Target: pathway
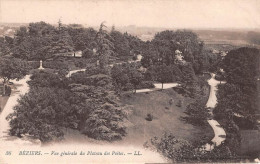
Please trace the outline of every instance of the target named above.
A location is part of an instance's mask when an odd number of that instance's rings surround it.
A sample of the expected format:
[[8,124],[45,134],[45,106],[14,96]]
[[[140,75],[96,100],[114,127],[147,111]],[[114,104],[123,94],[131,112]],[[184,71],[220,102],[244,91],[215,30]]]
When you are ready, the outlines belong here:
[[[224,130],[216,120],[208,120],[209,125],[211,126],[213,130],[215,135],[213,139],[211,140],[214,145],[210,145],[208,142],[205,146],[205,150],[209,151],[213,149],[215,147],[213,146],[218,146],[225,140],[226,136],[226,134]],[[208,80],[208,84],[210,85],[210,93],[208,101],[206,105],[206,107],[211,108],[215,108],[217,101],[216,93],[217,89],[217,85],[221,82],[215,79],[215,74],[211,74],[212,78]]]

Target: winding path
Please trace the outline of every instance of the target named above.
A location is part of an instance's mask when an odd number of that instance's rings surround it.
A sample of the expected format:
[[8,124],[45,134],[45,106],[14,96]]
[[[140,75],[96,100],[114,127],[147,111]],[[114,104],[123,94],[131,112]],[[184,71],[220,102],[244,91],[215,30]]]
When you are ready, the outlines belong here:
[[[209,125],[211,126],[213,130],[215,135],[213,139],[211,140],[213,144],[214,145],[209,144],[209,143],[205,145],[205,150],[209,151],[213,149],[215,145],[216,146],[219,146],[226,138],[226,134],[224,130],[216,120],[210,119],[212,120],[208,120]],[[206,105],[207,108],[215,108],[217,101],[216,93],[217,89],[217,85],[221,82],[215,79],[215,74],[211,74],[211,79],[208,80],[208,84],[210,85],[210,93],[208,101]]]

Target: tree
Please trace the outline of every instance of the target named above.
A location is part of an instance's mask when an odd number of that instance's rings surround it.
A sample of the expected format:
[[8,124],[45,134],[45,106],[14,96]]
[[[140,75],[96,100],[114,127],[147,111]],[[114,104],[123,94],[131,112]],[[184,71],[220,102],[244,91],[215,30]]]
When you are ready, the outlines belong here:
[[259,76],[260,78],[260,70],[259,66],[260,60],[260,54],[259,50],[255,48],[250,48],[245,47],[230,51],[225,57],[223,61],[223,69],[226,74],[226,78],[227,82],[236,84],[256,86],[256,81]]
[[114,65],[112,69],[111,70],[111,76],[113,79],[113,80],[115,87],[120,94],[122,90],[127,89],[125,90],[130,89],[126,87],[129,86],[126,84],[130,83],[129,80],[128,74],[126,74],[129,73],[127,70],[127,73],[126,73],[126,69],[125,68],[124,69],[122,65],[118,64],[119,65]]
[[26,62],[20,59],[8,57],[1,57],[0,60],[0,76],[3,80],[3,85],[4,91],[3,91],[5,95],[5,86],[9,81],[14,79],[18,80],[24,77],[27,73],[29,69]]
[[103,28],[107,28],[106,27],[105,25],[103,21],[103,23],[101,23],[99,30],[96,35],[96,38],[95,38],[97,45],[97,52],[99,60],[100,68],[104,69],[108,63],[109,57],[110,55],[114,53],[112,49],[114,49],[114,46],[112,42],[110,41],[111,37],[108,32]]
[[[232,121],[236,121],[237,125],[243,126],[249,129],[252,129],[256,127],[256,119],[255,115],[259,109],[259,105],[258,101],[259,97],[258,90],[258,85],[259,81],[257,80],[260,76],[259,72],[260,72],[259,64],[260,62],[260,54],[258,49],[252,48],[243,47],[238,49],[232,50],[224,57],[223,63],[223,67],[226,83],[221,85],[219,85],[217,94],[218,102],[214,111],[213,112],[220,118],[228,119]],[[243,116],[240,120],[233,120],[235,114],[239,114]]]
[[170,66],[165,65],[167,64],[164,64],[160,65],[156,65],[153,67],[152,68],[154,76],[154,77],[156,80],[157,81],[161,83],[162,83],[162,90],[163,88],[163,84],[167,82],[172,82],[173,78],[173,72]]
[[148,147],[154,149],[170,160],[174,163],[181,163],[179,162],[191,163],[195,162],[198,163],[225,162],[239,162],[239,159],[236,153],[232,152],[227,145],[223,144],[219,145],[221,146],[216,147],[211,151],[202,151],[200,148],[201,145],[194,144],[193,142],[189,142],[186,140],[180,138],[176,138],[173,134],[169,133],[165,133],[161,138],[155,137],[151,139],[151,144],[150,146],[148,142]]
[[112,41],[114,45],[115,50],[114,51],[118,57],[123,56],[129,56],[130,54],[130,49],[131,51],[128,39],[123,34],[118,31],[112,31],[110,34],[111,37],[113,38]]
[[77,119],[80,108],[77,108],[74,102],[77,102],[77,97],[67,90],[42,87],[38,88],[32,87],[29,92],[22,97],[19,101],[18,105],[14,107],[14,112],[7,117],[10,122],[10,134],[20,137],[24,135],[29,135],[33,136],[37,138],[42,142],[48,142],[52,140],[59,140],[63,138],[63,128],[72,128],[76,129],[78,126],[78,119]]
[[193,125],[197,125],[202,126],[206,124],[208,122],[206,122],[210,115],[208,111],[205,107],[205,106],[204,102],[200,100],[196,100],[196,101],[192,103],[187,106],[185,112],[184,112],[187,116],[182,117],[181,119],[184,121]]
[[146,65],[161,63],[168,65],[174,65],[175,63],[176,56],[175,55],[175,51],[177,50],[181,52],[184,58],[183,60],[187,62],[190,62],[192,66],[196,73],[200,71],[201,68],[200,68],[198,64],[203,59],[201,54],[203,47],[203,42],[201,42],[196,34],[190,31],[184,30],[182,30],[172,31],[167,30],[157,33],[154,38],[150,43],[146,43],[149,45],[148,46],[145,51],[143,60]]
[[[105,140],[112,141],[121,139],[126,134],[125,127],[123,123],[124,118],[122,105],[119,102],[117,97],[112,89],[109,81],[105,81],[109,78],[102,75],[93,75],[90,77],[85,77],[89,79],[89,80],[84,81],[84,84],[71,84],[71,91],[78,96],[81,101],[84,108],[81,113],[80,118],[80,131],[84,134],[88,135],[90,137],[100,140]],[[102,80],[96,80],[98,79],[104,79]]]
[[134,86],[135,92],[136,93],[137,86],[140,84],[143,77],[141,73],[135,69],[131,69],[129,73],[129,79],[130,83]]
[[14,39],[12,49],[11,47],[12,56],[23,59],[30,60],[43,60],[50,57],[48,53],[49,48],[50,50],[50,45],[52,44],[55,39],[53,39],[57,36],[57,32],[54,26],[51,25],[44,22],[39,22],[35,23],[30,23],[28,27],[22,27],[18,30],[16,32]]
[[197,84],[198,86],[197,81],[198,81],[193,68],[191,64],[189,63],[186,64],[181,66],[182,75],[183,75],[181,79],[181,83],[182,83],[181,87],[185,90],[186,94],[191,97],[195,97],[195,96],[197,93]]

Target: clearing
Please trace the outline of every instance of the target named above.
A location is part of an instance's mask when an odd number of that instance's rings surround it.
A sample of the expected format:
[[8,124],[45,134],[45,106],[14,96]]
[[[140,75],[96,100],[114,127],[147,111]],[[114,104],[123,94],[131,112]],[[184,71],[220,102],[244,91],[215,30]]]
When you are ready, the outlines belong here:
[[[213,138],[214,134],[212,128],[208,125],[205,127],[195,127],[180,120],[180,117],[185,115],[184,112],[187,105],[193,101],[193,99],[183,96],[177,93],[172,89],[166,89],[168,90],[150,92],[148,93],[138,93],[130,95],[123,95],[121,98],[122,102],[125,104],[131,105],[133,109],[132,114],[129,115],[129,121],[127,129],[127,136],[121,141],[133,145],[142,145],[151,138],[156,136],[158,137],[163,136],[164,132],[168,132],[172,133],[176,137],[185,139],[189,141],[197,141],[201,139],[201,137],[205,136],[208,138]],[[151,114],[153,117],[152,121],[146,121],[147,114]],[[176,105],[180,99],[183,102],[181,107],[176,106]],[[173,102],[170,106],[169,100],[173,98]]]

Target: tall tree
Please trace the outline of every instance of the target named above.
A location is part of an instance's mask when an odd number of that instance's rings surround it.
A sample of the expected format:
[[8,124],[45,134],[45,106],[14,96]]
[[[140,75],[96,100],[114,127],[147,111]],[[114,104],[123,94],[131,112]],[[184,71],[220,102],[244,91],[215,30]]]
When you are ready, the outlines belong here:
[[0,60],[0,76],[3,80],[4,95],[5,93],[5,85],[10,81],[8,80],[14,79],[18,80],[22,78],[27,74],[28,70],[27,62],[24,61],[20,59],[8,57],[1,57]]
[[114,47],[113,43],[110,41],[111,37],[105,28],[107,28],[104,23],[103,21],[100,26],[99,31],[97,32],[95,40],[96,40],[97,46],[97,50],[98,58],[100,66],[100,68],[104,69],[108,63],[109,59],[109,56],[114,53],[113,51]]
[[173,72],[170,66],[165,65],[167,64],[163,64],[161,65],[156,65],[151,68],[153,73],[152,73],[154,77],[155,80],[161,83],[162,83],[162,90],[163,88],[163,84],[167,82],[172,82],[173,80]]

